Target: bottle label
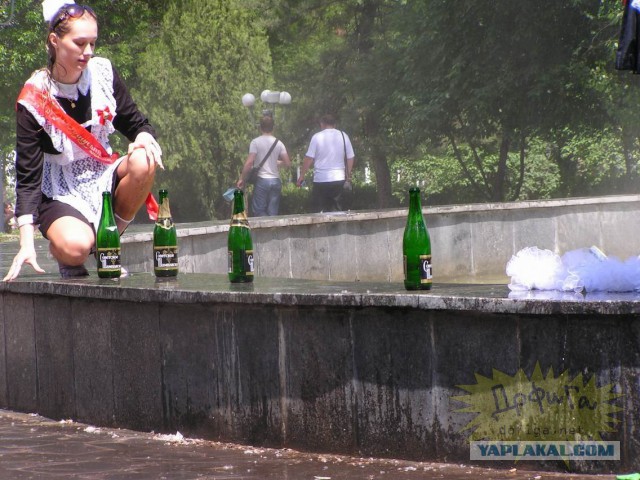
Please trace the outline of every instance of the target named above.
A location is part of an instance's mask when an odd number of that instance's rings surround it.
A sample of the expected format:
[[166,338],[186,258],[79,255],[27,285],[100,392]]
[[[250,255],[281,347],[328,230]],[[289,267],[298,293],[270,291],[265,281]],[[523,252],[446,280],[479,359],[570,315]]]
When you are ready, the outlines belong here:
[[252,250],[249,250],[245,251],[244,259],[245,265],[245,270],[247,273],[247,275],[253,275],[254,273],[254,257],[253,252]]
[[247,219],[239,219],[233,218],[230,225],[232,227],[236,227],[249,228],[249,224]]
[[154,269],[169,270],[173,270],[178,268],[178,246],[162,246],[160,247],[154,247]]
[[[242,265],[242,270],[246,275],[253,276],[254,274],[254,257],[253,250],[240,250],[240,261]],[[228,251],[228,273],[234,273],[234,256],[232,251]]]
[[156,222],[156,226],[168,230],[172,229],[174,225],[173,221],[171,217],[165,217],[163,218],[159,216]]
[[431,255],[420,255],[420,276],[421,284],[428,284],[432,283],[432,270]]
[[101,272],[101,271],[105,272],[117,270],[121,269],[121,263],[120,248],[111,247],[111,248],[97,248],[98,262],[98,271]]

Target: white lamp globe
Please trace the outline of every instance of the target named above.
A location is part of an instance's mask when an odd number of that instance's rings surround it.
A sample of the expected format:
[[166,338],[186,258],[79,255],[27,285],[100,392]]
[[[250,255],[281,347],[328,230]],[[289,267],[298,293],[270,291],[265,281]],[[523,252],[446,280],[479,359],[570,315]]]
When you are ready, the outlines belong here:
[[279,102],[280,96],[280,92],[276,91],[269,91],[266,102],[272,104],[276,104]]
[[282,92],[280,92],[279,101],[280,104],[283,105],[289,105],[291,102],[291,96],[288,92],[284,91]]
[[270,95],[270,90],[263,90],[260,96],[261,101],[266,103],[268,101],[269,93]]
[[246,93],[242,98],[242,104],[246,107],[250,107],[254,106],[255,102],[255,97],[254,95],[250,93]]

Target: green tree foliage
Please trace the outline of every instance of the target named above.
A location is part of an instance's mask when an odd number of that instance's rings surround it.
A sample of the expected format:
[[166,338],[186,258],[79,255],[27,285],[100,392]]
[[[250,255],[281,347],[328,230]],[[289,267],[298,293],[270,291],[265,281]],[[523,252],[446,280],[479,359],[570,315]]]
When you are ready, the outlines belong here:
[[[618,157],[622,159],[617,176],[608,178],[609,191],[638,192],[639,179],[637,166],[640,158],[640,99],[640,83],[637,76],[625,71],[620,72],[612,69],[613,53],[617,47],[618,35],[621,20],[622,6],[619,2],[603,1],[597,20],[601,28],[592,34],[593,43],[602,47],[610,55],[601,55],[592,59],[591,84],[598,92],[607,109],[608,119],[606,130],[606,135],[614,141],[602,142],[603,155],[607,150],[610,157]],[[566,179],[562,193],[566,195],[584,195],[590,193],[584,182],[599,185],[598,180],[585,178],[579,189]],[[582,132],[574,132],[573,137],[579,140]],[[590,135],[585,140],[594,137]],[[603,137],[599,134],[596,138]]]
[[364,165],[372,168],[377,185],[377,207],[385,207],[391,204],[391,181],[388,164],[388,156],[393,153],[395,132],[390,128],[386,109],[398,72],[393,66],[394,60],[387,47],[389,37],[396,34],[388,30],[387,20],[398,2],[382,0],[350,0],[342,2],[326,2],[319,0],[284,0],[279,3],[279,12],[288,12],[270,30],[275,65],[274,72],[278,84],[292,92],[296,104],[288,126],[292,133],[290,146],[303,154],[311,136],[317,128],[317,119],[324,113],[335,113],[339,119],[338,127],[350,133],[356,152],[356,169],[361,178]]
[[[4,204],[4,200],[13,201],[13,194],[10,188],[6,188],[9,180],[12,176],[13,151],[15,143],[15,121],[14,110],[15,100],[24,81],[29,72],[34,70],[40,59],[44,57],[42,48],[38,50],[32,47],[39,38],[38,24],[42,22],[41,16],[38,12],[33,10],[33,3],[23,0],[7,1],[0,1],[0,178],[0,204]],[[18,24],[27,28],[17,28]],[[1,225],[0,232],[5,228]]]
[[[375,202],[368,188],[362,208],[386,207],[403,200],[409,184],[420,184],[435,204],[541,198],[637,191],[640,150],[640,84],[638,76],[612,69],[622,10],[620,0],[459,0],[344,0],[336,3],[320,0],[96,0],[91,3],[101,19],[97,54],[111,58],[160,135],[168,171],[159,174],[159,183],[174,191],[176,216],[185,220],[227,216],[228,210],[219,194],[235,182],[251,137],[256,135],[239,100],[244,92],[258,93],[264,89],[288,90],[293,96],[293,105],[276,111],[276,135],[284,141],[293,159],[302,159],[320,114],[331,111],[339,116],[339,127],[350,133],[356,149],[356,184],[362,188],[365,167],[376,188]],[[44,28],[39,0],[0,0],[0,25],[0,45],[0,153],[8,154],[14,143],[14,102],[20,87],[31,72],[45,63]],[[288,202],[300,209],[300,201]]]
[[188,220],[227,216],[227,208],[221,194],[236,182],[244,159],[248,151],[248,140],[256,133],[240,100],[245,92],[260,92],[270,81],[271,63],[267,39],[264,31],[254,27],[257,12],[246,8],[238,0],[185,0],[180,2],[172,2],[166,13],[158,36],[151,44],[141,59],[138,71],[141,86],[136,96],[144,111],[148,113],[160,136],[166,171],[160,175],[160,181],[173,191],[182,192],[176,205],[176,216]]
[[[589,84],[591,74],[588,58],[603,52],[593,52],[592,37],[593,19],[598,14],[598,3],[590,0],[565,2],[549,0],[525,0],[517,2],[482,0],[452,4],[442,0],[431,0],[422,2],[408,2],[399,16],[404,34],[396,43],[401,69],[406,72],[396,98],[405,108],[405,121],[412,132],[411,138],[418,144],[426,137],[447,144],[478,199],[498,201],[518,198],[522,187],[531,137],[538,135],[547,136],[569,124],[579,129],[581,125],[602,126],[606,118],[601,100]],[[514,153],[521,159],[510,169],[510,157]]]
[[[529,189],[533,162],[534,146],[542,138],[553,155],[543,157],[558,166],[541,170],[561,177],[544,183],[558,187],[554,193],[543,187],[540,195],[566,195],[580,190],[584,182],[576,181],[573,157],[562,155],[574,132],[599,130],[609,125],[608,109],[615,108],[602,92],[613,83],[609,72],[605,81],[596,82],[596,68],[610,72],[621,10],[615,1],[574,0],[565,2],[550,0],[526,0],[519,2],[487,0],[452,2],[445,0],[406,1],[352,0],[336,3],[313,0],[283,0],[276,5],[290,13],[271,29],[276,79],[296,93],[292,143],[302,151],[314,127],[314,116],[323,111],[334,111],[342,118],[341,127],[354,132],[359,166],[370,165],[377,185],[377,207],[390,206],[391,186],[403,189],[410,183],[422,182],[438,189],[439,198],[466,201],[506,201],[533,194]],[[436,160],[450,174],[439,177],[428,161]],[[413,161],[422,167],[419,172],[409,167]],[[629,131],[626,121],[620,121],[620,130]]]
[[15,144],[15,122],[14,109],[15,101],[22,85],[30,73],[44,64],[46,60],[43,42],[43,27],[42,14],[33,1],[21,0],[16,0],[12,8],[10,2],[1,2],[0,21],[4,26],[0,29],[0,155],[5,159]]

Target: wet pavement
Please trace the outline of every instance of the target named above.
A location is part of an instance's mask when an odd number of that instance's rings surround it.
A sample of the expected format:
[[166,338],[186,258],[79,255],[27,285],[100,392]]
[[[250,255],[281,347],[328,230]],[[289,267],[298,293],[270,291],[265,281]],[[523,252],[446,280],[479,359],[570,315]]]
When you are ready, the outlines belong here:
[[99,428],[67,420],[55,421],[36,415],[0,410],[0,480],[15,480],[31,479],[152,480],[228,479],[239,480],[325,480],[368,479],[374,480],[488,479],[501,480],[524,479],[540,480],[547,479],[589,479],[594,480],[615,479],[614,475],[575,475],[560,473],[523,471],[515,468],[503,470],[467,466],[303,453],[287,449],[271,449],[184,438],[178,433],[171,435],[138,432],[120,429]]

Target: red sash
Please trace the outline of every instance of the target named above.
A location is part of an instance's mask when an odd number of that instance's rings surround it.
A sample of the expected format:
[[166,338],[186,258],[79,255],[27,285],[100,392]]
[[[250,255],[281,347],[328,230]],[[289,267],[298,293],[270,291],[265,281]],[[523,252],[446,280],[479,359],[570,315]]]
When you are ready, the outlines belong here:
[[[45,91],[38,88],[32,84],[26,84],[19,95],[18,100],[29,104],[43,117],[47,119],[51,124],[61,131],[82,150],[93,158],[104,164],[113,164],[120,156],[116,153],[110,155],[94,136],[66,113],[59,104]],[[157,220],[159,206],[150,192],[145,202],[150,220]]]

